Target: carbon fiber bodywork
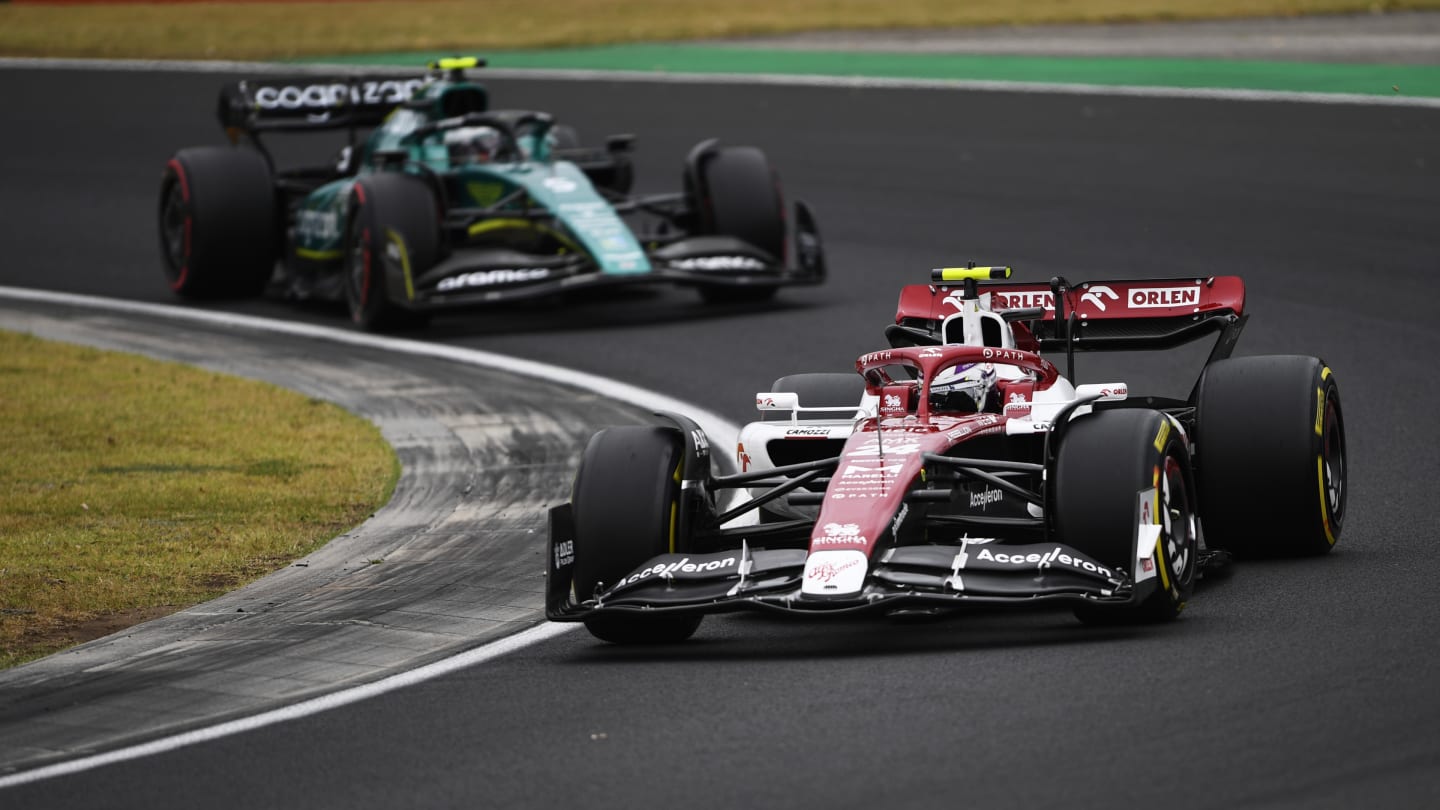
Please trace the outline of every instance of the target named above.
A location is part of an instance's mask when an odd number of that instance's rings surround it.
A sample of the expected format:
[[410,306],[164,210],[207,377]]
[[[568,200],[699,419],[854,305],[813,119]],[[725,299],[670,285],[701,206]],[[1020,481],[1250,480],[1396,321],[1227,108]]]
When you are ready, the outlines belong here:
[[[783,286],[820,284],[826,278],[823,251],[814,215],[802,201],[785,216],[779,188],[758,149],[702,142],[685,157],[677,193],[631,194],[633,135],[611,136],[604,146],[582,146],[546,112],[491,108],[487,89],[465,77],[464,69],[484,64],[476,60],[450,60],[413,79],[384,75],[266,77],[227,84],[220,93],[219,118],[234,147],[263,155],[274,189],[278,255],[273,287],[289,297],[361,300],[372,294],[384,296],[383,308],[415,313],[448,310],[624,285],[664,284],[694,287],[719,300],[759,299]],[[382,230],[367,243],[374,250],[358,270],[355,217],[377,175],[399,175],[433,202],[436,217],[371,223]],[[272,134],[336,130],[349,134],[333,163],[283,168],[266,143]],[[756,187],[773,209],[759,225],[744,222],[743,204],[714,193],[710,168],[734,157],[744,151]],[[192,233],[189,178],[177,178],[184,192],[168,210],[171,238],[166,250],[181,264],[190,257]],[[452,137],[479,129],[494,134],[498,145],[482,158],[458,158]],[[415,211],[416,190],[393,205]],[[720,206],[742,209],[738,218]]]
[[[1310,554],[1329,549],[1343,513],[1344,448],[1337,392],[1329,370],[1319,359],[1294,356],[1229,358],[1245,322],[1243,281],[1235,277],[1137,279],[1071,285],[1059,276],[1047,284],[1010,283],[1008,267],[934,270],[933,284],[905,287],[889,337],[894,348],[864,354],[854,363],[865,391],[857,403],[822,374],[788,376],[755,399],[765,417],[742,428],[736,450],[738,472],[722,473],[712,464],[710,440],[684,416],[662,413],[676,449],[652,446],[675,483],[654,541],[631,543],[627,513],[590,502],[582,514],[571,502],[551,509],[545,605],[551,621],[584,621],[595,636],[620,643],[680,640],[696,629],[684,616],[747,610],[800,614],[940,613],[980,606],[1069,606],[1085,621],[1162,620],[1178,617],[1202,571],[1227,566],[1232,552],[1208,542],[1201,521],[1208,491],[1234,501],[1245,496],[1220,473],[1202,474],[1195,436],[1207,437],[1211,454],[1245,454],[1257,429],[1288,437],[1285,452],[1248,461],[1294,493],[1280,520],[1302,528]],[[1189,398],[1133,397],[1123,381],[1077,385],[1038,352],[1161,349],[1205,337],[1216,341]],[[982,398],[953,396],[953,381],[976,371],[989,387]],[[1259,390],[1282,407],[1250,413],[1250,390]],[[609,549],[624,565],[576,567]],[[1231,521],[1222,543],[1244,543],[1248,529]],[[601,469],[619,454],[586,450],[587,463]],[[1274,383],[1256,386],[1253,375],[1274,373]],[[604,477],[582,464],[575,492],[586,475]],[[789,379],[810,393],[789,393]],[[1266,488],[1256,486],[1256,513]]]

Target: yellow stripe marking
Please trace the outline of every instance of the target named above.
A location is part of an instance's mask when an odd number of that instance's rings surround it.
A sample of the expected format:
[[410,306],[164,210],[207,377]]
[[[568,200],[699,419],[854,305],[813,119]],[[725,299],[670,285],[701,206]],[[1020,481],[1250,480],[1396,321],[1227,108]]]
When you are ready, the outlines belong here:
[[301,258],[314,261],[323,261],[336,259],[340,258],[344,255],[342,250],[315,250],[303,248],[296,248],[296,255]]
[[[676,538],[678,526],[678,497],[671,502],[670,512],[668,548],[670,553],[676,553]],[[678,485],[681,481],[681,467],[683,464],[683,457],[677,461],[677,465],[672,476],[672,480]]]
[[[1325,484],[1325,473],[1323,451],[1322,447],[1322,454],[1317,456],[1317,482],[1319,493],[1319,504],[1321,511],[1322,524],[1328,544],[1332,547],[1336,541],[1329,518],[1328,497]],[[1315,427],[1315,434],[1323,438],[1323,425],[1325,413],[1325,397],[1324,386],[1317,387],[1317,409]],[[1328,378],[1332,371],[1327,367],[1322,367],[1321,376],[1322,381]]]
[[511,218],[485,220],[471,225],[467,230],[468,235],[472,237],[495,231],[514,229],[532,230],[541,233],[557,240],[568,248],[577,252],[583,252],[575,243],[564,234],[554,229],[525,219]]
[[[1325,406],[1324,386],[1317,387],[1317,402],[1315,428],[1315,432],[1317,436],[1323,435],[1323,419],[1325,411]],[[1322,382],[1330,376],[1331,372],[1328,367],[1322,366],[1321,377]]]
[[486,220],[476,223],[468,228],[468,235],[473,236],[492,231],[507,229],[530,229],[534,227],[530,220],[513,218]]
[[1333,546],[1336,541],[1332,531],[1328,513],[1328,493],[1326,492],[1324,471],[1323,456],[1317,456],[1317,474],[1319,493],[1319,500],[1323,527],[1329,545]]
[[414,300],[414,290],[408,251],[403,238],[399,233],[392,229],[386,229],[387,236],[399,249],[401,265],[406,288],[407,300]]

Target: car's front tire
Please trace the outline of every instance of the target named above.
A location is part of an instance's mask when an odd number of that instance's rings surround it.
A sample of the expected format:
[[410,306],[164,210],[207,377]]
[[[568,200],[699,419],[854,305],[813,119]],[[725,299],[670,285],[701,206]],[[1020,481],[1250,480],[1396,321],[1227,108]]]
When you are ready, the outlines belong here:
[[[699,233],[735,237],[769,254],[778,266],[785,261],[786,227],[778,177],[762,150],[754,147],[718,147],[700,155],[693,185],[691,205],[699,212]],[[699,288],[703,299],[710,303],[758,302],[772,298],[777,290],[772,286],[703,285]]]
[[[657,555],[677,551],[684,541],[673,536],[672,516],[678,507],[683,449],[681,434],[673,428],[650,426],[616,426],[599,431],[587,444],[575,479],[572,503],[574,530],[574,587],[578,600],[588,600]],[[626,613],[602,613],[585,618],[585,627],[596,637],[616,644],[651,644],[680,642],[692,636],[701,622],[700,614],[633,615]]]
[[1086,623],[1144,622],[1172,620],[1180,615],[1193,588],[1198,568],[1198,531],[1195,490],[1190,457],[1178,428],[1163,414],[1152,410],[1124,409],[1092,413],[1075,419],[1064,428],[1055,464],[1054,511],[1058,540],[1090,556],[1106,566],[1137,576],[1137,524],[1161,525],[1156,549],[1154,579],[1157,585],[1139,604],[1121,606],[1086,604],[1075,608],[1076,616]]
[[420,179],[396,172],[369,175],[356,182],[351,194],[350,211],[345,241],[344,280],[345,297],[351,320],[366,331],[379,332],[419,327],[428,320],[423,314],[408,310],[393,302],[388,267],[395,267],[400,277],[396,286],[403,286],[408,294],[412,280],[437,262],[440,246],[438,205],[430,188]]

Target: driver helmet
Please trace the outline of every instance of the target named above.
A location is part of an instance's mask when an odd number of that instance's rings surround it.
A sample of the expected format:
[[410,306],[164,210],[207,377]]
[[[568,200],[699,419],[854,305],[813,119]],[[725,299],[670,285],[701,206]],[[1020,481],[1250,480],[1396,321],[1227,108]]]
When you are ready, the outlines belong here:
[[445,133],[444,139],[451,166],[490,162],[497,157],[501,144],[501,135],[497,129],[487,126],[473,126],[456,128]]
[[997,378],[995,364],[986,362],[956,365],[940,372],[930,387],[930,405],[932,409],[941,411],[966,412],[999,411],[999,399],[995,390]]

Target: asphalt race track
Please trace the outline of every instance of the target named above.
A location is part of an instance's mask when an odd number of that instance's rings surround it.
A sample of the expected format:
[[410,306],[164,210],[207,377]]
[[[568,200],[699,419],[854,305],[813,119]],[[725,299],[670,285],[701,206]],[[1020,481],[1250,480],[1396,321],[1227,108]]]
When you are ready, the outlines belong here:
[[[1251,317],[1239,354],[1302,353],[1323,356],[1339,378],[1347,420],[1351,487],[1344,539],[1325,559],[1246,563],[1201,587],[1182,620],[1168,627],[1095,631],[1059,614],[987,614],[927,624],[791,622],[748,616],[708,618],[691,644],[664,650],[613,649],[575,631],[458,673],[323,714],[143,759],[0,791],[0,807],[294,808],[493,807],[976,807],[1431,807],[1440,801],[1440,652],[1432,574],[1440,565],[1430,505],[1438,478],[1433,414],[1440,392],[1428,363],[1440,353],[1440,110],[1001,93],[505,80],[490,83],[497,105],[548,109],[592,139],[611,132],[638,132],[643,187],[677,188],[682,154],[706,136],[765,147],[790,194],[814,205],[827,243],[832,283],[817,290],[783,293],[773,306],[708,309],[679,289],[441,319],[423,337],[607,375],[702,405],[736,422],[751,419],[750,396],[784,373],[848,368],[858,354],[881,346],[901,283],[924,281],[930,267],[967,262],[1012,264],[1023,279],[1239,274],[1247,279]],[[18,70],[0,72],[8,109],[0,135],[0,284],[170,303],[158,264],[153,209],[162,163],[176,147],[220,140],[213,114],[217,75]],[[1080,357],[1080,381],[1122,377],[1137,392],[1173,393],[1194,378],[1166,355],[1139,355],[1135,370]],[[339,326],[339,313],[266,300],[234,304],[233,311]]]

